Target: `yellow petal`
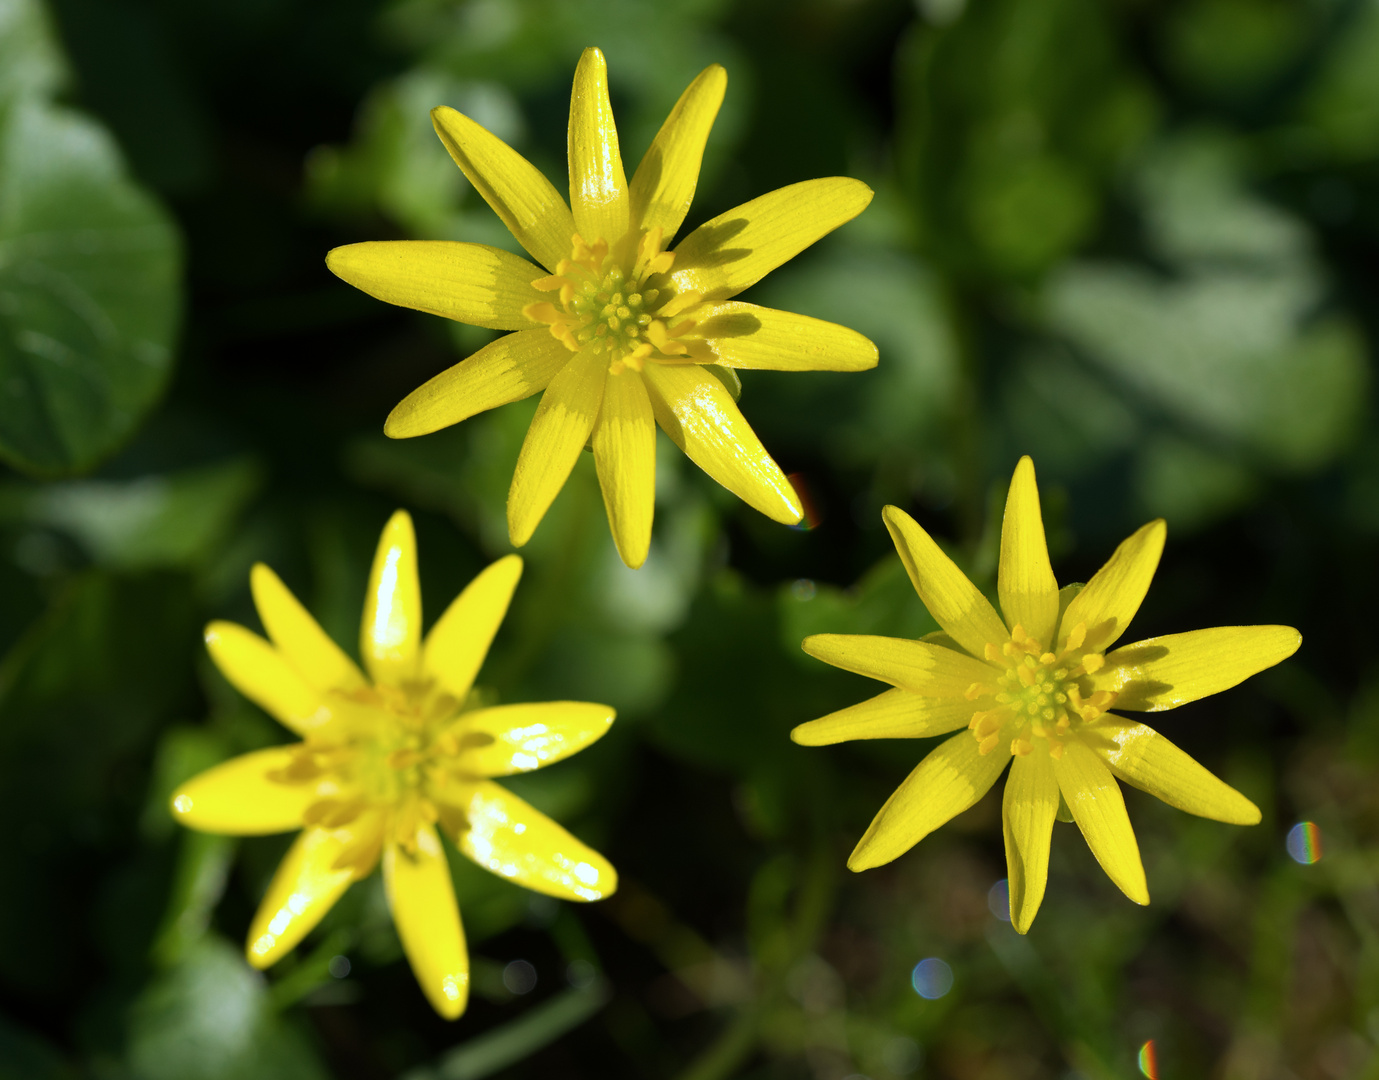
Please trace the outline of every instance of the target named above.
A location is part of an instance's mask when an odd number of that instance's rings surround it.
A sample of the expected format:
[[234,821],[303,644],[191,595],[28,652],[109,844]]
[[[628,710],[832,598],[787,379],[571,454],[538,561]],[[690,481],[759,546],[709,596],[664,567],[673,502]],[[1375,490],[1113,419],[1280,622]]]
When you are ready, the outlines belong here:
[[887,682],[926,697],[939,698],[961,698],[974,683],[993,682],[999,673],[990,665],[936,644],[906,639],[867,635],[819,634],[805,638],[801,646],[809,655],[837,667]]
[[600,410],[607,373],[607,359],[600,354],[582,352],[574,355],[551,381],[543,396],[520,451],[507,503],[507,516],[511,541],[519,547],[527,542],[571,472],[592,431]]
[[1027,934],[1042,901],[1046,887],[1052,829],[1059,805],[1059,789],[1050,756],[1042,746],[1027,755],[1014,757],[1004,793],[1002,816],[1008,874],[1009,903],[1012,924],[1018,932]]
[[1107,655],[1105,667],[1094,675],[1094,689],[1118,692],[1115,705],[1117,709],[1154,712],[1164,710],[1229,689],[1247,678],[1290,657],[1301,644],[1301,635],[1292,627],[1267,625],[1212,628],[1153,638],[1122,647]]
[[522,245],[543,266],[553,273],[558,262],[570,255],[572,237],[575,231],[574,220],[562,197],[538,169],[500,139],[469,118],[449,107],[441,106],[432,110],[433,125],[446,148],[471,183]]
[[1130,899],[1139,904],[1149,904],[1149,896],[1140,854],[1118,785],[1108,767],[1092,749],[1076,737],[1064,741],[1064,755],[1053,764],[1062,796],[1098,862],[1110,878]]
[[377,828],[376,822],[361,820],[360,825],[334,830],[310,828],[302,832],[284,857],[250,926],[246,953],[249,963],[258,968],[266,968],[293,948],[323,918],[354,878],[354,870],[335,868],[335,861],[357,837],[358,829]]
[[326,256],[327,267],[341,279],[380,300],[481,327],[502,330],[529,329],[535,324],[521,312],[525,306],[548,298],[531,286],[533,281],[546,276],[545,272],[519,256],[486,245],[448,241],[380,241],[356,243],[333,249]]
[[986,643],[999,645],[1009,640],[1009,632],[991,604],[932,539],[908,514],[893,505],[883,508],[883,518],[916,592],[935,620],[959,645],[974,656],[983,657]]
[[967,725],[976,709],[973,703],[961,698],[942,700],[920,696],[908,690],[895,688],[868,700],[795,727],[789,735],[798,744],[810,746],[828,745],[857,739],[918,738],[942,734]]
[[642,565],[648,553],[654,512],[655,490],[655,420],[645,384],[639,374],[630,370],[608,375],[600,416],[593,434],[593,451],[604,502],[615,544],[625,564],[634,569]]
[[656,420],[669,436],[709,476],[757,510],[776,521],[790,525],[799,522],[804,514],[798,496],[782,471],[762,446],[722,382],[693,365],[648,364],[644,371]]
[[221,672],[240,692],[294,732],[303,734],[328,722],[331,714],[325,701],[272,644],[238,624],[215,620],[205,629],[205,640],[209,654]]
[[1002,528],[998,580],[998,596],[1008,624],[1012,629],[1018,624],[1046,650],[1051,646],[1059,608],[1059,590],[1051,568],[1040,509],[1039,496],[1032,459],[1025,455],[1018,464],[1009,489]]
[[624,236],[629,226],[629,198],[617,134],[608,94],[606,63],[600,49],[591,47],[584,50],[574,74],[568,132],[568,152],[570,200],[576,229],[589,244],[601,237],[612,244]]
[[1261,812],[1249,799],[1225,783],[1162,735],[1146,726],[1110,713],[1080,730],[1080,735],[1107,763],[1117,778],[1153,795],[1171,806],[1199,816],[1233,824],[1252,825],[1261,821]]
[[980,754],[977,740],[965,731],[950,738],[929,754],[907,777],[880,810],[848,859],[850,870],[860,871],[890,862],[908,850],[930,833],[981,799],[995,782],[1010,757],[1005,747],[985,755]]
[[834,323],[737,301],[724,301],[700,306],[694,311],[695,327],[686,339],[706,341],[714,363],[741,369],[860,371],[875,367],[878,359],[876,346],[860,333]]
[[635,172],[630,189],[631,222],[639,231],[660,227],[667,242],[673,237],[686,216],[696,188],[705,144],[724,96],[728,74],[722,66],[715,64],[705,69],[685,90],[667,118]]
[[433,1008],[444,1018],[454,1020],[466,1010],[469,987],[469,963],[464,935],[447,860],[438,834],[432,825],[423,824],[418,831],[414,853],[389,843],[382,858],[385,887],[394,922],[415,977]]
[[532,329],[509,334],[487,345],[463,361],[433,377],[397,404],[385,422],[384,433],[391,438],[406,438],[427,434],[464,420],[479,413],[527,397],[546,388],[557,373],[574,358],[568,348],[545,329]]
[[1073,598],[1064,611],[1058,635],[1060,641],[1064,640],[1079,623],[1086,625],[1086,647],[1100,651],[1108,647],[1123,634],[1144,599],[1162,554],[1166,533],[1165,523],[1160,519],[1145,525],[1120,544],[1109,560]]
[[251,588],[256,608],[270,639],[282,655],[309,685],[323,691],[334,689],[349,691],[365,685],[365,679],[355,663],[322,629],[271,568],[259,562],[251,570]]
[[495,783],[486,781],[476,784],[461,807],[467,824],[458,841],[460,849],[478,865],[529,889],[566,899],[589,901],[603,899],[616,891],[617,874],[607,860],[533,807]]
[[824,236],[860,213],[872,199],[872,191],[854,178],[832,177],[797,183],[763,195],[725,213],[698,227],[675,250],[675,262],[671,278],[678,293],[694,292],[709,300],[725,300],[744,290]]
[[422,667],[425,673],[435,678],[440,688],[462,703],[467,697],[494,637],[505,616],[523,568],[523,561],[518,555],[508,555],[496,561],[478,574],[451,603],[427,636],[423,649]]
[[369,579],[361,625],[361,654],[374,682],[396,685],[416,677],[422,634],[422,617],[415,534],[410,516],[400,509],[390,518],[381,535]]
[[275,747],[241,755],[208,769],[179,786],[170,798],[173,817],[184,825],[204,832],[235,835],[266,835],[300,828],[305,808],[317,798],[313,784],[287,784],[270,779],[268,773],[285,768],[292,760],[295,747]]
[[460,741],[462,749],[461,768],[474,776],[493,777],[534,770],[572,755],[604,735],[614,720],[615,710],[605,705],[583,702],[557,701],[501,706],[464,713],[451,730]]

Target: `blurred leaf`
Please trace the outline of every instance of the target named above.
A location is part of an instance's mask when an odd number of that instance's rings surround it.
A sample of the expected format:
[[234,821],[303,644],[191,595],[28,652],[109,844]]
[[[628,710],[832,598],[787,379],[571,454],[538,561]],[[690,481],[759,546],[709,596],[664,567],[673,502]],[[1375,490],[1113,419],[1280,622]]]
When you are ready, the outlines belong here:
[[24,1030],[0,1014],[0,1080],[76,1080],[78,1074],[55,1049],[35,1032]]
[[1240,99],[1262,92],[1306,46],[1318,14],[1325,6],[1294,3],[1283,0],[1194,0],[1175,6],[1170,16],[1164,20],[1164,41],[1169,67],[1193,89],[1218,99]]
[[1147,515],[1169,519],[1176,530],[1192,530],[1225,517],[1247,505],[1258,488],[1257,478],[1247,466],[1195,443],[1166,436],[1158,436],[1141,447],[1136,470],[1137,499]]
[[48,474],[87,470],[125,441],[162,392],[173,364],[172,350],[180,306],[178,236],[162,209],[125,176],[119,153],[102,128],[71,111],[34,100],[22,100],[0,115],[0,398],[0,455],[22,469]]
[[153,957],[160,966],[166,967],[185,959],[206,934],[213,910],[222,897],[236,848],[234,838],[186,830],[179,839],[180,850],[167,910],[153,947]]
[[151,984],[134,1007],[130,1022],[129,1064],[138,1080],[309,1080],[328,1076],[306,1041],[273,1012],[262,976],[249,967],[237,949],[220,939],[207,937],[187,954],[181,963]]
[[22,97],[45,98],[57,92],[68,78],[67,68],[44,5],[37,0],[0,0],[0,111]]
[[1288,131],[1290,138],[1305,142],[1330,157],[1343,161],[1370,161],[1379,150],[1379,6],[1371,2],[1341,5],[1343,16],[1335,27],[1333,45],[1320,60],[1320,68],[1303,91],[1292,112],[1301,125]]

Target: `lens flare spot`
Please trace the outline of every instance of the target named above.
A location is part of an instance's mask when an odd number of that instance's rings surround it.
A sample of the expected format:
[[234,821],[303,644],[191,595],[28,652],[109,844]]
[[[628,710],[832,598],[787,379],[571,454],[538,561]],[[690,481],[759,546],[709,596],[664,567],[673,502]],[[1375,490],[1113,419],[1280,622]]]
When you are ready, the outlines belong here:
[[920,961],[913,970],[911,979],[914,990],[922,997],[928,1000],[935,1000],[943,997],[952,989],[954,978],[952,970],[948,964],[939,958],[930,957]]
[[1305,821],[1295,824],[1286,836],[1286,847],[1289,855],[1298,863],[1304,865],[1313,865],[1321,859],[1323,854],[1323,843],[1320,829],[1314,822]]
[[811,531],[819,526],[822,522],[822,517],[818,510],[809,485],[806,479],[802,473],[792,473],[787,475],[787,479],[799,498],[803,512],[803,516],[800,522],[789,527],[797,531]]
[[1002,878],[990,888],[987,895],[987,904],[992,915],[1007,923],[1011,921],[1008,880]]
[[1138,1066],[1142,1075],[1151,1080],[1159,1080],[1159,1074],[1155,1041],[1151,1039],[1145,1042],[1140,1048],[1138,1054]]

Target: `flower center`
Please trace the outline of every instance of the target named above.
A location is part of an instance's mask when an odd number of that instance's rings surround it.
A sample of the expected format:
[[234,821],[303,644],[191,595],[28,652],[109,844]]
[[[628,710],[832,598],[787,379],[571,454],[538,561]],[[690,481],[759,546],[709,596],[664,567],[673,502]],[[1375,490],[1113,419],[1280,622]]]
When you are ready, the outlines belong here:
[[617,373],[629,367],[639,372],[647,360],[686,359],[689,348],[680,338],[694,328],[694,320],[668,321],[702,300],[697,293],[676,294],[664,277],[674,264],[674,253],[662,251],[662,231],[655,227],[640,237],[634,257],[620,260],[601,237],[590,244],[577,233],[572,238],[572,256],[559,262],[556,274],[533,281],[533,287],[544,292],[558,292],[559,303],[537,302],[523,308],[526,317],[548,325],[552,334],[574,353],[586,349],[607,355],[610,372]]
[[1035,739],[1043,740],[1052,757],[1063,757],[1065,738],[1079,726],[1099,718],[1111,705],[1117,695],[1104,691],[1094,692],[1089,677],[1105,664],[1103,654],[1083,649],[1087,626],[1081,622],[1071,631],[1059,653],[1044,651],[1017,623],[1007,643],[986,645],[986,659],[1005,668],[992,684],[975,683],[967,692],[968,699],[991,698],[995,707],[974,713],[969,725],[983,755],[990,753],[1008,737],[1012,754],[1022,756],[1032,752]]

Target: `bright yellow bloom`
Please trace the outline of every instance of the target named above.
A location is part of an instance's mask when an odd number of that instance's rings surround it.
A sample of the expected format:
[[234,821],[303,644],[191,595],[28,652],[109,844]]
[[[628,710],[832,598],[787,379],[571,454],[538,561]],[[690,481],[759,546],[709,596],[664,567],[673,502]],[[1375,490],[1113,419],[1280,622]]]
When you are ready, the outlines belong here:
[[489,409],[545,391],[518,459],[507,508],[512,543],[525,545],[571,471],[582,448],[591,446],[615,543],[628,566],[640,567],[648,552],[654,505],[655,428],[657,424],[711,477],[765,515],[791,525],[803,517],[799,498],[745,421],[726,382],[737,385],[732,368],[859,371],[875,366],[878,354],[869,339],[841,326],[731,299],[865,208],[872,192],[859,181],[838,177],[801,182],[749,201],[693,230],[673,251],[665,250],[686,216],[696,186],[703,150],[726,88],[726,72],[717,64],[704,70],[681,96],[628,185],[608,96],[605,60],[597,48],[585,50],[574,77],[568,140],[570,205],[531,163],[471,119],[445,106],[432,111],[435,128],[456,163],[539,266],[490,246],[454,242],[378,242],[349,245],[330,251],[326,264],[341,278],[379,299],[491,329],[513,331],[428,382],[404,399],[387,418],[385,433],[397,439],[430,433]]
[[486,568],[460,593],[423,640],[415,538],[410,517],[399,510],[384,528],[373,566],[361,625],[361,652],[368,676],[330,639],[267,565],[255,565],[250,583],[269,641],[234,623],[212,622],[205,631],[208,651],[230,683],[302,738],[301,742],[248,753],[211,768],[184,784],[172,795],[173,814],[186,825],[206,832],[247,835],[303,830],[280,866],[248,931],[247,960],[262,969],[285,955],[314,927],[351,883],[368,875],[380,860],[392,915],[414,973],[435,1010],[451,1020],[464,1012],[468,993],[468,956],[439,825],[476,864],[526,887],[561,898],[586,901],[604,898],[616,889],[616,873],[604,858],[490,778],[533,770],[575,753],[605,733],[615,716],[608,706],[577,702],[478,706],[472,685],[522,572],[522,559],[512,554]]
[[1013,757],[1002,803],[1011,921],[1022,934],[1029,929],[1045,892],[1052,825],[1063,800],[1104,871],[1132,901],[1149,903],[1145,876],[1117,779],[1195,815],[1235,824],[1258,824],[1260,810],[1160,734],[1108,710],[1159,712],[1227,689],[1292,655],[1302,640],[1296,629],[1282,626],[1221,627],[1149,639],[1108,652],[1140,607],[1163,550],[1165,524],[1154,520],[1130,536],[1085,586],[1069,585],[1060,591],[1050,568],[1032,460],[1025,456],[1015,471],[1004,512],[997,590],[1004,619],[910,516],[890,505],[883,516],[913,585],[942,630],[919,641],[857,635],[816,635],[804,640],[804,650],[827,663],[893,684],[894,690],[795,728],[791,738],[804,745],[825,745],[854,739],[934,736],[966,727],[929,754],[886,802],[848,860],[855,872],[890,862],[985,794]]

